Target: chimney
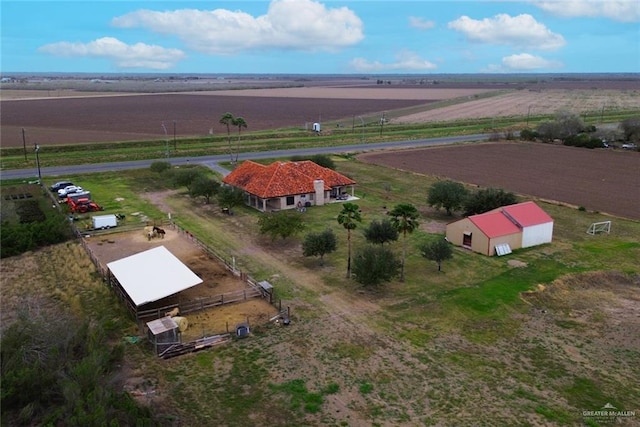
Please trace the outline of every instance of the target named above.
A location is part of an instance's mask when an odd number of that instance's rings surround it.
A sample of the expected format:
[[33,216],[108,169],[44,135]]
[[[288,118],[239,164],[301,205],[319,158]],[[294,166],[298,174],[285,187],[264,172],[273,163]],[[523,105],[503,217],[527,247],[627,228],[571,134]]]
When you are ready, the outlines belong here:
[[318,180],[314,180],[315,200],[315,205],[319,206],[324,205],[325,199],[324,185],[324,181],[320,179],[316,179]]

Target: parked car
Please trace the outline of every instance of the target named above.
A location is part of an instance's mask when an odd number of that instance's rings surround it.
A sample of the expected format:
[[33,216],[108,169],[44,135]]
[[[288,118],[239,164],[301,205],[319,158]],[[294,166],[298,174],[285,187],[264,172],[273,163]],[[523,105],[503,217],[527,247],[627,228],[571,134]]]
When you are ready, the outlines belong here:
[[60,190],[65,188],[66,187],[74,185],[73,182],[67,181],[61,181],[57,182],[50,187],[50,190],[53,192],[57,192]]
[[71,185],[59,190],[58,189],[58,194],[59,198],[64,198],[69,194],[84,191],[81,187],[73,185]]
[[624,143],[626,144],[622,144],[622,148],[625,149],[632,149],[632,150],[637,148],[636,144],[634,143]]

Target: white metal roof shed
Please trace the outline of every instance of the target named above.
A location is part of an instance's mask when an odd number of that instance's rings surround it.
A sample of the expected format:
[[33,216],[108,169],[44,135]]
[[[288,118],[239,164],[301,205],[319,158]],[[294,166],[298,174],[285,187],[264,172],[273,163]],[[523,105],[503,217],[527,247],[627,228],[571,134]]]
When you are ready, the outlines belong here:
[[107,264],[107,266],[136,306],[140,306],[166,297],[204,282],[164,246],[160,246]]

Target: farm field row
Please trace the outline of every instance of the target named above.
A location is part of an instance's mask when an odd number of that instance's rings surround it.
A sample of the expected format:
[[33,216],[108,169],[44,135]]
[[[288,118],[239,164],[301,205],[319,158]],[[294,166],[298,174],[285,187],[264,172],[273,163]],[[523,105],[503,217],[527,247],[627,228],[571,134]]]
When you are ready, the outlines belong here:
[[[563,110],[576,114],[601,114],[605,111],[640,110],[640,92],[631,80],[601,87],[570,89],[554,86],[513,87],[493,84],[430,86],[313,86],[191,92],[134,94],[130,93],[105,94],[98,92],[46,91],[59,95],[40,99],[4,100],[0,102],[3,112],[0,133],[4,147],[16,147],[24,145],[22,130],[26,130],[27,144],[54,145],[81,143],[144,140],[155,140],[167,137],[203,137],[226,134],[227,129],[217,121],[226,111],[243,117],[248,125],[244,133],[285,128],[308,129],[313,122],[328,124],[346,121],[351,124],[374,123],[385,113],[392,124],[438,122],[485,117],[546,115]],[[22,91],[32,95],[45,92]],[[13,96],[18,97],[17,91],[10,92]]]

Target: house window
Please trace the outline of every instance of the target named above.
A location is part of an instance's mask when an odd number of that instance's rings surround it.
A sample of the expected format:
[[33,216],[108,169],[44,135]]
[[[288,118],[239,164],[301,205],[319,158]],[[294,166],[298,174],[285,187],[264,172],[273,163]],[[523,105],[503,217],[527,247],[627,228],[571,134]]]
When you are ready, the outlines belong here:
[[465,232],[463,236],[463,246],[471,247],[472,241],[472,233],[468,232]]
[[294,201],[295,197],[293,196],[287,196],[286,199],[286,204],[287,206],[291,206],[294,205]]

